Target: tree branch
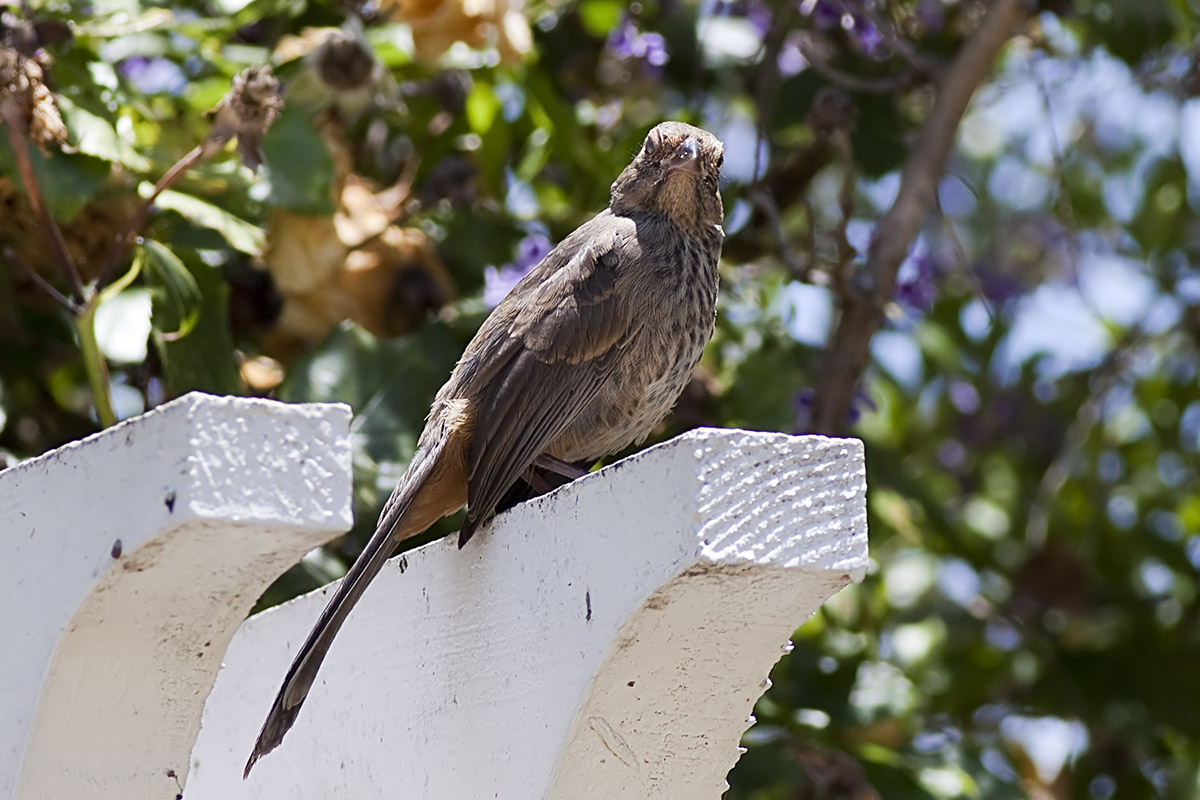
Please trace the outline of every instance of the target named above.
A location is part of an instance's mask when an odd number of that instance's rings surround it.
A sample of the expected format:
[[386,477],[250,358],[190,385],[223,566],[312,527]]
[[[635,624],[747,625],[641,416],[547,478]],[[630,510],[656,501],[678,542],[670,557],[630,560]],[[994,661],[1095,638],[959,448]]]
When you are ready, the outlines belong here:
[[937,187],[961,119],[976,88],[990,73],[997,55],[1027,13],[1023,0],[994,0],[980,26],[964,44],[947,71],[940,78],[936,103],[917,135],[916,142],[903,169],[897,198],[875,231],[863,268],[852,276],[844,295],[841,318],[821,360],[820,380],[815,393],[811,427],[814,431],[834,435],[844,434],[847,426],[847,414],[868,362],[872,338],[883,323],[885,309],[894,292],[896,275],[935,199]]
[[841,70],[831,64],[821,56],[816,45],[807,34],[797,38],[797,46],[805,60],[812,69],[834,85],[845,90],[864,93],[885,94],[892,93],[905,83],[900,77],[877,78],[861,77]]
[[114,280],[129,242],[143,227],[157,198],[166,190],[176,183],[186,172],[205,159],[209,154],[202,145],[198,145],[180,159],[161,177],[147,197],[145,197],[135,213],[129,217],[114,240],[104,267],[97,280],[97,290],[102,289]]

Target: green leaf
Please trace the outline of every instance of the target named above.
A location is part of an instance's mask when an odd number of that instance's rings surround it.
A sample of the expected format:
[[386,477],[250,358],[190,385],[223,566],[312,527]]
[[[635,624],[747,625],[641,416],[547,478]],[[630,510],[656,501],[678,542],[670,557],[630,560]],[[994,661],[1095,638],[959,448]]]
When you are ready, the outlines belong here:
[[[193,196],[172,190],[165,190],[155,201],[156,206],[176,212],[194,224],[219,232],[234,249],[252,255],[258,254],[265,245],[266,237],[263,229],[238,217],[219,207]],[[150,184],[143,183],[139,188],[139,193],[145,196],[154,188]]]
[[489,84],[481,81],[476,81],[468,96],[465,109],[468,122],[472,130],[481,135],[485,134],[490,130],[501,107],[501,102]]
[[598,37],[605,37],[619,23],[622,14],[626,12],[627,4],[616,0],[585,0],[577,6],[580,19],[585,29],[591,34]]
[[791,431],[795,426],[796,411],[793,402],[795,396],[804,386],[803,377],[796,367],[799,362],[799,346],[773,338],[764,340],[762,347],[752,353],[738,366],[736,376],[728,392],[727,399],[732,413],[739,424],[758,430]]
[[261,146],[265,167],[265,175],[270,185],[267,203],[303,214],[316,215],[328,215],[334,211],[331,195],[333,180],[333,160],[324,141],[314,125],[311,113],[298,105],[288,104],[263,140]]
[[[191,332],[184,338],[155,336],[155,343],[172,396],[195,390],[226,395],[243,394],[244,390],[237,368],[234,345],[229,323],[229,287],[220,271],[189,260],[186,264],[172,253],[173,258],[187,271],[198,291],[199,303],[197,318]],[[158,248],[167,249],[158,243]]]
[[[111,163],[92,156],[60,152],[44,155],[37,147],[29,146],[28,150],[36,178],[44,200],[52,215],[61,223],[68,223],[86,206],[105,184],[111,171]],[[14,157],[6,136],[0,136],[0,174],[16,176]],[[13,180],[14,186],[24,195],[24,188],[19,180]]]
[[81,38],[111,39],[127,35],[163,28],[177,23],[177,19],[168,8],[152,8],[143,10],[138,3],[95,4],[90,14],[85,15],[81,14],[74,19],[72,26],[76,35]]
[[121,165],[135,172],[146,172],[152,163],[139,153],[127,142],[123,140],[111,124],[103,118],[73,103],[68,97],[59,96],[58,104],[68,131],[71,144],[78,152]]
[[184,89],[183,97],[192,108],[200,110],[214,109],[230,88],[230,81],[225,75],[219,75],[214,77],[193,81]]
[[1187,531],[1200,531],[1200,494],[1193,494],[1179,498],[1177,512],[1181,528]]
[[251,0],[247,3],[243,0],[223,0],[219,5],[222,9],[229,8],[225,13],[232,14],[238,25],[250,24],[268,18],[277,16],[284,17],[295,17],[303,14],[308,5],[307,0]]
[[373,26],[366,31],[367,40],[379,62],[388,69],[407,65],[412,62],[414,49],[412,29],[409,25],[394,24],[390,25]]
[[194,278],[179,258],[166,246],[156,241],[147,239],[139,246],[137,257],[142,260],[142,267],[151,290],[152,325],[157,336],[169,339],[182,339],[193,330],[198,320],[202,301],[199,288]]

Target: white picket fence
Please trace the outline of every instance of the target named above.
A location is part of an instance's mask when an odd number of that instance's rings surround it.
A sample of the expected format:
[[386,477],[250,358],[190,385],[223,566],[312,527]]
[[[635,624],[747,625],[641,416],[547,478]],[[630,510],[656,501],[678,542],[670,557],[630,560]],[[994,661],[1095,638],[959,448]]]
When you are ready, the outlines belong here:
[[349,408],[190,395],[82,441],[0,473],[1,584],[8,594],[0,619],[0,798],[236,800],[240,798],[386,798],[461,799],[718,798],[771,666],[787,651],[789,634],[839,588],[861,579],[868,563],[862,445],[855,441],[703,428],[673,439],[501,515],[459,552],[449,538],[392,561],[352,614],[332,650],[293,731],[243,782],[241,768],[288,663],[326,600],[321,590],[245,621],[257,597],[283,570],[351,525]]

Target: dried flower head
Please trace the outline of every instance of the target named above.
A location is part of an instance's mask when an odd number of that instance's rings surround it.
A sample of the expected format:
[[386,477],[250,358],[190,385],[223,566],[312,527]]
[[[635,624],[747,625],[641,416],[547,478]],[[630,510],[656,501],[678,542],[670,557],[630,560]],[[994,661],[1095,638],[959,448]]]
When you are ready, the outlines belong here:
[[50,144],[60,144],[65,141],[67,133],[52,92],[45,84],[42,64],[37,59],[26,56],[16,49],[0,44],[0,120],[19,129],[43,149]]
[[332,89],[341,92],[353,91],[369,85],[378,79],[380,67],[367,43],[339,29],[328,34],[312,55],[312,62],[319,78]]
[[239,151],[245,163],[253,169],[261,165],[262,158],[259,146],[262,138],[278,116],[283,106],[279,81],[269,65],[248,68],[234,78],[231,90],[210,114],[214,116],[213,126],[202,147],[210,153],[220,149],[231,139],[236,137]]

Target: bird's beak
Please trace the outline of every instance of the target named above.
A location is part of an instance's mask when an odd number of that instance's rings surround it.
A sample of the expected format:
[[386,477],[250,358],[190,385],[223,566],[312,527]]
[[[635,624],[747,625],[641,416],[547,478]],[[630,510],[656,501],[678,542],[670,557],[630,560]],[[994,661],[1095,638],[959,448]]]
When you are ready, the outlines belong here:
[[676,149],[670,160],[668,165],[671,170],[685,168],[695,172],[699,172],[701,163],[700,154],[700,147],[695,138],[689,136],[683,140]]

